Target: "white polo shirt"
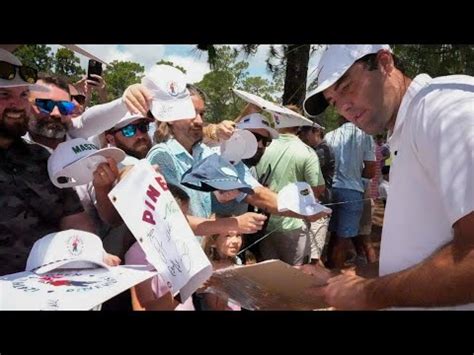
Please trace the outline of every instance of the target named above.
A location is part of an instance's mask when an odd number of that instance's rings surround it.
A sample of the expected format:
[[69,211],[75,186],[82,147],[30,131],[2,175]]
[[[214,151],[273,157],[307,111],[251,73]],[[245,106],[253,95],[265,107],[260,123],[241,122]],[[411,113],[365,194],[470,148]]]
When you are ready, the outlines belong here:
[[393,160],[390,170],[390,196],[388,197],[383,228],[380,261],[380,276],[402,270],[419,263],[453,238],[452,224],[474,210],[474,77],[460,75],[443,77],[433,79],[425,74],[420,74],[412,81],[401,103],[393,133],[389,139],[390,150],[394,153]]
[[[427,74],[420,74],[412,81],[402,101],[396,120],[394,130],[389,140],[390,150],[394,153],[390,173],[390,194],[387,201],[381,244],[380,271],[381,276],[403,270],[419,263],[431,255],[438,249],[453,239],[453,223],[474,210],[474,77],[458,75],[432,79]],[[474,309],[474,304],[463,306],[470,309]]]

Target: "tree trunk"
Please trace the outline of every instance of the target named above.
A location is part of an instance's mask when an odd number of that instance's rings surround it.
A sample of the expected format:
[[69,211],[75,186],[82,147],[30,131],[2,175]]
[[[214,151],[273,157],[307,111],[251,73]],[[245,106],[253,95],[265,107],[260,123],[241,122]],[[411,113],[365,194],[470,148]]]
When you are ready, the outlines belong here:
[[283,98],[282,99],[283,105],[294,104],[301,108],[306,94],[306,87],[308,66],[310,51],[310,45],[293,44],[285,46],[286,56],[287,59]]

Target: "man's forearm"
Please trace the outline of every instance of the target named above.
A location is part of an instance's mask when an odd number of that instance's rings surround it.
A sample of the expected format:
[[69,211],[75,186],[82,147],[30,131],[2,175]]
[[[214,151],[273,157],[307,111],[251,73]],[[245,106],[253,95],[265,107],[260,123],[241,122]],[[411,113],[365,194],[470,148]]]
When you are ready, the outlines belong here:
[[188,221],[191,228],[195,234],[200,236],[217,234],[226,233],[233,228],[235,229],[239,226],[235,217],[223,218],[213,219],[209,219],[188,215],[187,216]]
[[96,208],[98,213],[101,220],[111,226],[117,226],[124,222],[123,221],[120,215],[108,197],[108,192],[111,190],[102,190],[96,189],[96,201],[97,199]]
[[409,307],[419,307],[449,306],[474,302],[474,250],[471,250],[461,258],[456,258],[454,244],[449,243],[425,261],[405,270],[368,281],[367,290],[368,302],[379,308],[384,308],[392,306]]

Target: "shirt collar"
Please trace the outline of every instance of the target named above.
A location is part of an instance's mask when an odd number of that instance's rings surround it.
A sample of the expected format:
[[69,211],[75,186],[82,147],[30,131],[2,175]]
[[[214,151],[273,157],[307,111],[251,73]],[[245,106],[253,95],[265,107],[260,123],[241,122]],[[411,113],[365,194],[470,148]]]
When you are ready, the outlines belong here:
[[394,128],[389,137],[388,140],[389,145],[393,146],[394,143],[399,139],[405,119],[406,119],[410,105],[417,94],[433,80],[429,75],[425,74],[420,74],[414,78],[410,84],[403,98],[398,111],[396,119]]

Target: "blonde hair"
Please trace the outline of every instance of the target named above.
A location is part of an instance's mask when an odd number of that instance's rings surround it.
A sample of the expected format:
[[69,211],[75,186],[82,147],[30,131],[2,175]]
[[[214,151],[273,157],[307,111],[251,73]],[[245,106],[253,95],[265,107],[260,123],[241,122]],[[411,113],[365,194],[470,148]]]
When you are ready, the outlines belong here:
[[161,122],[157,121],[158,124],[155,132],[154,133],[154,143],[157,144],[165,142],[171,138],[172,134],[171,129],[168,123],[169,122]]
[[[205,253],[211,262],[214,261],[218,261],[222,260],[217,250],[216,246],[216,242],[218,238],[221,234],[215,234],[211,235],[204,236],[202,243],[202,247]],[[211,219],[236,217],[236,216],[224,214],[212,214],[210,217]],[[227,258],[235,262],[235,258],[227,257]],[[242,236],[240,233],[238,235]]]

